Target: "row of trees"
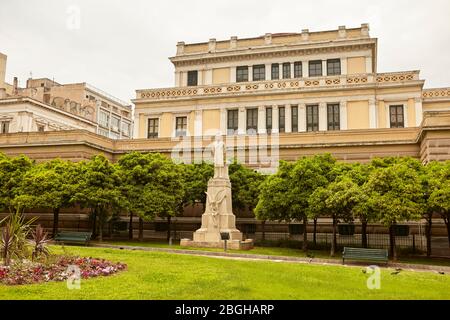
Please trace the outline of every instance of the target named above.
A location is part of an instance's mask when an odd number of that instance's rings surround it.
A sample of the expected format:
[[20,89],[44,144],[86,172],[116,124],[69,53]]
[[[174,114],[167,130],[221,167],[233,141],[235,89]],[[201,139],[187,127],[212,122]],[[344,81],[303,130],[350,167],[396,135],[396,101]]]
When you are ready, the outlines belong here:
[[[182,214],[185,206],[200,203],[205,205],[206,199],[207,182],[213,175],[214,170],[212,165],[207,163],[191,164],[176,164],[162,154],[133,152],[123,156],[114,164],[100,154],[90,160],[76,163],[59,159],[37,164],[25,156],[10,158],[0,153],[0,211],[21,212],[26,209],[45,208],[53,210],[53,234],[58,233],[59,215],[61,209],[79,205],[90,210],[92,221],[92,230],[102,241],[104,225],[110,219],[120,213],[127,212],[130,218],[129,237],[133,237],[132,221],[133,217],[139,217],[139,239],[143,240],[143,222],[153,220],[156,216],[166,218],[169,224],[168,239],[170,235],[170,222],[172,217]],[[242,209],[255,207],[258,197],[258,187],[264,176],[237,163],[232,163],[229,168],[233,189],[233,207]]]
[[[303,158],[294,163],[281,162],[277,173],[267,178],[261,185],[259,199],[255,212],[259,219],[268,220],[303,221],[305,231],[308,220],[313,219],[315,226],[319,216],[332,218],[333,236],[331,255],[335,255],[336,245],[336,229],[339,221],[349,222],[358,219],[362,226],[362,246],[367,248],[367,224],[371,222],[381,222],[389,228],[391,256],[396,260],[395,226],[400,222],[426,219],[427,253],[431,254],[431,229],[433,215],[439,215],[444,219],[450,239],[450,162],[433,162],[425,166],[415,159],[409,158],[393,158],[375,159],[369,164],[353,164],[339,163],[328,154],[307,158]],[[307,250],[306,232],[304,232],[303,250]]]

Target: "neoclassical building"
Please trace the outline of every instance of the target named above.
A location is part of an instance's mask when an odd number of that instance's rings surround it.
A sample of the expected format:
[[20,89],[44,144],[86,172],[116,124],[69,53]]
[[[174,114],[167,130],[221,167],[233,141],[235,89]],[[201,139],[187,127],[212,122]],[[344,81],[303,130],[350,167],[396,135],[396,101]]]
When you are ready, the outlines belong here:
[[[425,161],[433,159],[450,159],[450,132],[436,130],[430,135],[424,130],[428,126],[449,126],[450,98],[450,88],[438,89],[424,89],[424,81],[417,70],[383,73],[377,72],[377,39],[369,37],[369,25],[363,24],[358,28],[340,27],[336,30],[313,32],[303,29],[301,33],[266,34],[255,38],[221,40],[211,39],[207,42],[187,44],[183,42],[178,42],[176,55],[170,58],[175,68],[175,87],[136,90],[134,136],[138,139],[146,139],[148,145],[157,145],[156,141],[176,141],[181,136],[194,142],[198,138],[205,139],[219,133],[225,136],[229,142],[242,141],[243,149],[247,150],[246,160],[253,159],[254,166],[259,167],[258,155],[251,156],[249,149],[276,136],[280,159],[294,160],[303,155],[325,152],[330,152],[342,160],[366,161],[375,156],[406,155],[421,158]],[[439,148],[434,145],[439,138]]]

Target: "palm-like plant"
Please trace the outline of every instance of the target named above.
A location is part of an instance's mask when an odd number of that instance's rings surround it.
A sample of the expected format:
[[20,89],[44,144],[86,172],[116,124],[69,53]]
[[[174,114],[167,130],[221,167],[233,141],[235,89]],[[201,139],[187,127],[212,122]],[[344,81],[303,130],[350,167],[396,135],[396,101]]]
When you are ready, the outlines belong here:
[[2,230],[1,234],[0,245],[0,250],[3,261],[5,266],[8,266],[10,263],[12,253],[13,255],[14,249],[14,244],[12,235],[11,231],[11,227],[8,223]]
[[31,243],[33,247],[32,252],[32,261],[33,261],[37,258],[42,255],[46,257],[48,257],[50,253],[48,248],[47,245],[49,241],[48,234],[40,224],[38,225],[37,225],[35,230],[32,231],[32,238]]

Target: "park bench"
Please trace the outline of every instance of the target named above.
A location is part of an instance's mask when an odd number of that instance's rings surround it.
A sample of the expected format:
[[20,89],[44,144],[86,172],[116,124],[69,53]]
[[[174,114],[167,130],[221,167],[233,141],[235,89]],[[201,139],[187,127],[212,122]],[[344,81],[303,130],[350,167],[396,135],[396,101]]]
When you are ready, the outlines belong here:
[[342,263],[344,264],[346,259],[351,260],[355,260],[376,261],[380,261],[388,263],[388,251],[385,249],[374,249],[360,248],[344,247],[342,255]]
[[60,243],[66,243],[83,244],[88,245],[92,235],[92,232],[82,232],[66,231],[62,231],[57,233],[57,234],[54,238],[55,242]]

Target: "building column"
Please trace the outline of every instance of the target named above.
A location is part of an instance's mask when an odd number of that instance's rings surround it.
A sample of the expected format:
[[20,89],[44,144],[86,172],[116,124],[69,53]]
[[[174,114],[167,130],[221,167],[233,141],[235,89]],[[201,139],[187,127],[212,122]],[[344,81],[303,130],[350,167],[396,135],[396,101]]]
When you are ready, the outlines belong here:
[[323,76],[327,76],[327,60],[322,60],[322,74]]
[[345,57],[340,59],[341,63],[341,75],[347,75],[348,71],[347,62],[347,58]]
[[236,83],[236,67],[230,67],[230,83]]
[[348,129],[347,118],[347,101],[341,101],[339,110],[340,112],[340,130],[346,130]]
[[290,65],[290,78],[293,79],[294,79],[294,62],[291,62]]
[[239,108],[238,117],[238,134],[242,135],[246,134],[246,109],[245,107],[241,107]]
[[265,64],[265,79],[266,81],[271,80],[271,64]]
[[290,104],[286,104],[285,107],[285,132],[288,133],[292,132],[292,123],[291,110],[291,106]]
[[369,128],[373,129],[378,127],[377,124],[377,113],[376,100],[374,99],[369,99]]
[[366,56],[366,73],[373,73],[372,57],[370,56]]
[[404,103],[406,104],[403,104],[403,108],[404,116],[403,114],[404,122],[404,127],[406,128],[410,127],[408,120],[408,103]]
[[258,134],[266,134],[265,115],[265,106],[259,106],[258,109]]
[[327,108],[326,103],[322,102],[320,103],[319,104],[319,108],[318,112],[319,120],[319,131],[326,131],[327,129]]
[[198,70],[198,80],[197,78],[198,82],[197,80],[199,86],[203,85],[204,83],[204,76],[205,70]]
[[302,60],[302,76],[303,78],[307,78],[309,75],[309,62],[308,60],[304,60],[303,62]]
[[187,72],[180,72],[181,78],[181,82],[180,86],[183,87],[187,86]]
[[176,71],[175,74],[175,87],[180,87],[181,85],[181,73],[180,71]]
[[421,98],[415,98],[415,108],[416,122],[416,126],[419,127],[421,125],[423,118],[422,99]]
[[195,117],[194,118],[194,136],[201,136],[203,135],[202,128],[202,115],[203,111],[201,110],[195,110],[194,113]]
[[227,109],[223,108],[221,108],[220,111],[220,131],[221,135],[227,135]]
[[248,66],[248,80],[249,82],[253,81],[253,66]]
[[298,126],[299,132],[306,132],[306,105],[304,104],[299,104],[298,108],[298,119],[299,123]]
[[272,108],[272,133],[279,133],[279,120],[278,105],[273,105]]

